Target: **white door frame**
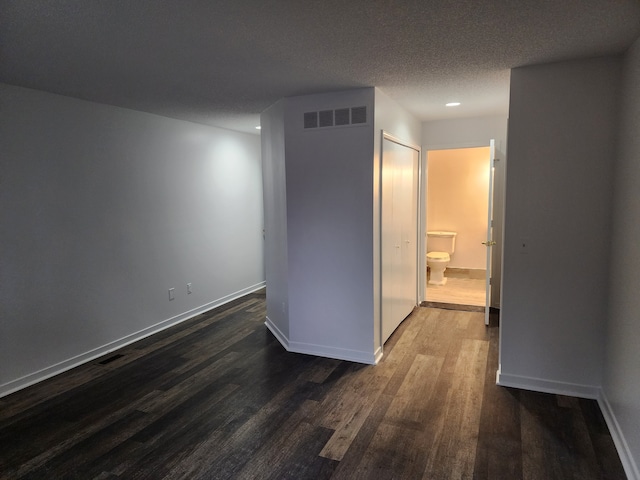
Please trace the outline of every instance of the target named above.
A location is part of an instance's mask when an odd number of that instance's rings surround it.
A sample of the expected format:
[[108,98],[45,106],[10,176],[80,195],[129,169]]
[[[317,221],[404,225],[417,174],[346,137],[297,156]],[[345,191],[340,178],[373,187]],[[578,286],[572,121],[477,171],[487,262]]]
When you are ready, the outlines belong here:
[[[490,147],[492,138],[488,138],[486,143],[465,142],[450,144],[436,144],[424,149],[421,159],[420,169],[419,184],[419,232],[418,234],[423,248],[419,250],[420,260],[418,265],[419,277],[419,303],[426,300],[427,277],[426,270],[426,235],[427,229],[426,206],[427,178],[428,180],[428,152],[432,151],[474,148]],[[504,203],[501,208],[497,213],[501,216],[501,224],[504,233]],[[502,257],[503,247],[502,242],[498,245],[498,254]],[[500,275],[500,285],[494,285],[498,291],[501,289],[502,279]],[[496,205],[494,201],[494,214]]]

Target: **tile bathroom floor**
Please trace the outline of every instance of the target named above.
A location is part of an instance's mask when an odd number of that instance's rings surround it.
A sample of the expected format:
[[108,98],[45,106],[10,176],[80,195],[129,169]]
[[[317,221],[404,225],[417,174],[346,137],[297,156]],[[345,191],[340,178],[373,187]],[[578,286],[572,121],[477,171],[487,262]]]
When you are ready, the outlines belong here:
[[445,277],[447,277],[447,282],[444,286],[440,286],[427,284],[426,293],[426,302],[432,302],[464,305],[479,306],[484,306],[486,294],[485,287],[485,279],[464,278],[459,276],[448,277],[445,271]]

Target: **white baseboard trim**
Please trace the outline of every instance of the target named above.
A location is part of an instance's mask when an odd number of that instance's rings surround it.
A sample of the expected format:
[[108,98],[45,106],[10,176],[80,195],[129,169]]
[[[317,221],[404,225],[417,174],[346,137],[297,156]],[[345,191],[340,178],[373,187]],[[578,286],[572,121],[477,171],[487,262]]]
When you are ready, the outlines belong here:
[[378,347],[374,355],[375,359],[375,364],[377,365],[382,358],[383,356],[383,347],[381,346],[379,347]]
[[311,344],[299,342],[291,342],[276,325],[267,317],[265,323],[267,327],[281,344],[288,352],[305,354],[329,358],[373,365],[377,363],[376,354],[365,352],[320,345]]
[[187,320],[207,311],[265,287],[266,283],[264,281],[236,292],[160,322],[116,340],[63,361],[0,385],[0,398],[40,382],[112,352],[154,334]]
[[575,384],[522,376],[505,374],[498,370],[496,380],[496,384],[500,386],[510,387],[546,393],[556,394],[598,400],[600,388],[595,386],[587,385]]
[[611,406],[604,393],[601,388],[597,400],[612,437],[628,480],[640,480],[640,471],[622,431]]
[[265,322],[265,325],[282,345],[287,351],[290,351],[288,338],[287,337],[267,315]]
[[344,349],[328,346],[311,344],[299,342],[289,342],[289,351],[293,352],[306,354],[359,363],[374,365],[377,363],[373,352],[368,352]]

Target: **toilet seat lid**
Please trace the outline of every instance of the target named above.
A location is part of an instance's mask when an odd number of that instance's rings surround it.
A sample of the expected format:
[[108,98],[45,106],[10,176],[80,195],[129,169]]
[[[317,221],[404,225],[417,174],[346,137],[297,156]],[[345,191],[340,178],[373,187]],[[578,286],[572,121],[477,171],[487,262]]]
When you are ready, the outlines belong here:
[[448,253],[444,252],[431,252],[427,253],[427,259],[438,260],[449,260],[450,258]]

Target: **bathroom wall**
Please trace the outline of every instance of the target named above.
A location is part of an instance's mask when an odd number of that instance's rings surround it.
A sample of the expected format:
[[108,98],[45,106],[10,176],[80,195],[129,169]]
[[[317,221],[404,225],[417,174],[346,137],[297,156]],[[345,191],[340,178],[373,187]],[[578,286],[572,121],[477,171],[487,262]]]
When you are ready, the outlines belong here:
[[[22,387],[264,285],[262,192],[259,136],[225,130],[23,88],[0,84],[0,138],[2,165],[0,196],[0,240],[2,260],[0,273],[0,395]],[[167,289],[174,287],[175,299],[170,301]],[[187,293],[186,283],[192,283],[192,294]]]
[[457,232],[455,253],[451,257],[449,268],[486,269],[486,246],[481,243],[486,241],[488,213],[488,199],[490,164],[490,147],[428,151],[427,160],[427,230],[441,230]]

